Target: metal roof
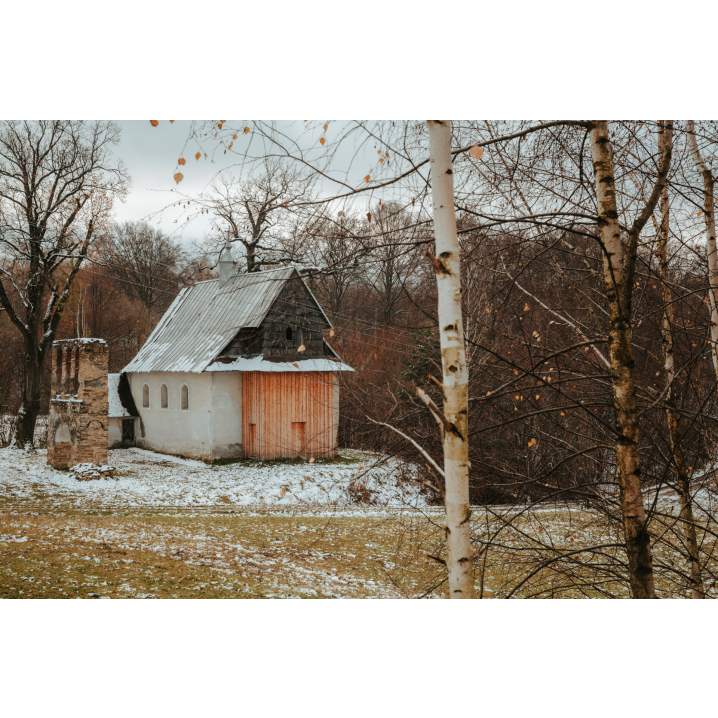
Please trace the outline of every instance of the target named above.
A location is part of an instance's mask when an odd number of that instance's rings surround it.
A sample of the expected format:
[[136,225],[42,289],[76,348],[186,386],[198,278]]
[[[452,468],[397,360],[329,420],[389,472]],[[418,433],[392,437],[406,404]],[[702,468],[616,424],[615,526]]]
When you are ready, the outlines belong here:
[[278,269],[234,276],[223,284],[216,280],[205,281],[183,290],[173,302],[135,358],[124,368],[122,372],[141,372],[160,371],[201,373],[209,365],[243,327],[254,328],[260,325],[287,280],[295,276],[307,286],[293,266]]

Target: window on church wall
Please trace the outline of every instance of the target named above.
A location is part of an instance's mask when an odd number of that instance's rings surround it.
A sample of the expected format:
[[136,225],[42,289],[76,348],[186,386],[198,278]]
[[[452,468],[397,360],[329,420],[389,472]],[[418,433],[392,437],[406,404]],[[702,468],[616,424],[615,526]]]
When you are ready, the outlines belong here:
[[291,327],[287,327],[285,335],[287,341],[291,341],[293,338],[293,331]]
[[150,408],[150,391],[149,387],[146,383],[143,387],[142,402],[143,408]]
[[161,384],[161,408],[166,409],[168,408],[168,390],[166,384]]
[[188,389],[187,385],[182,385],[181,390],[181,410],[189,410]]

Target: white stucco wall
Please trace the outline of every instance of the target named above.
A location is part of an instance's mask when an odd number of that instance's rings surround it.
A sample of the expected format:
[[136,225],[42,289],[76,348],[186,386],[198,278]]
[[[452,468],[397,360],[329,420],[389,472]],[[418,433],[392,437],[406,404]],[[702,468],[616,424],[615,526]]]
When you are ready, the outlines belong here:
[[[136,445],[166,453],[206,460],[217,458],[238,457],[242,455],[241,418],[241,372],[205,373],[152,372],[148,373],[127,373],[134,400],[140,415],[140,425],[136,427]],[[189,392],[189,410],[181,410],[181,386],[187,384]],[[168,391],[168,408],[161,408],[161,385],[166,383]],[[143,407],[143,385],[148,384],[150,391],[150,408]]]
[[212,396],[211,433],[214,458],[233,458],[242,456],[242,372],[212,372]]
[[[140,431],[136,432],[136,445],[167,453],[207,460],[212,460],[211,421],[211,393],[212,375],[204,373],[200,374],[167,372],[127,373],[133,397],[140,416]],[[189,410],[181,410],[181,388],[184,383],[189,387]],[[161,408],[161,387],[163,383],[168,387],[168,409]],[[148,384],[150,391],[150,408],[143,407],[143,384]]]
[[109,418],[108,423],[108,446],[112,447],[112,446],[120,444],[122,439],[122,419],[116,418]]

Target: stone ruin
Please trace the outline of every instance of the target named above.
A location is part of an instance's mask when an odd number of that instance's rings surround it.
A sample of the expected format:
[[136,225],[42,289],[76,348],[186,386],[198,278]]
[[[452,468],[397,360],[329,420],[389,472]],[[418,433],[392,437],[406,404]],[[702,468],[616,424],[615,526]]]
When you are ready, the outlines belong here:
[[106,465],[107,461],[108,443],[108,390],[107,383],[109,351],[106,343],[100,339],[71,339],[54,341],[52,353],[52,373],[48,430],[48,463],[55,468],[66,470],[78,464]]

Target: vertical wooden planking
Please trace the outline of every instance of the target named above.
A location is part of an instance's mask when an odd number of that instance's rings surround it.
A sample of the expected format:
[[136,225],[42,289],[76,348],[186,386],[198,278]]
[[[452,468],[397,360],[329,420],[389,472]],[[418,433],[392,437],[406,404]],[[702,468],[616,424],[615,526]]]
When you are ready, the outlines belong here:
[[243,391],[242,420],[243,434],[246,438],[244,454],[263,460],[296,456],[299,450],[307,457],[332,456],[334,452],[335,419],[333,401],[333,372],[245,372],[243,378]]

